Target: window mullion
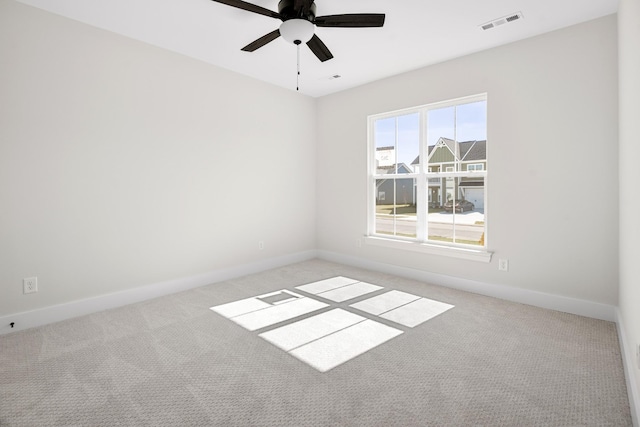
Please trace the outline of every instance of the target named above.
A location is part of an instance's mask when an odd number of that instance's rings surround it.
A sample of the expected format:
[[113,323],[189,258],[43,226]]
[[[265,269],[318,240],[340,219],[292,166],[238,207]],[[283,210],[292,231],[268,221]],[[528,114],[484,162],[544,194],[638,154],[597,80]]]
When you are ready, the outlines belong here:
[[427,156],[425,155],[426,139],[426,110],[422,109],[420,112],[419,137],[419,159],[417,183],[416,218],[416,236],[419,242],[426,242],[428,234],[428,200],[427,193],[428,189],[426,168]]
[[368,176],[369,174],[367,209],[368,213],[367,234],[372,236],[376,231],[376,195],[375,193],[377,188],[376,184],[377,182],[375,149],[376,143],[376,134],[374,130],[374,120],[370,119],[368,125],[368,139],[374,143],[369,145],[368,160]]

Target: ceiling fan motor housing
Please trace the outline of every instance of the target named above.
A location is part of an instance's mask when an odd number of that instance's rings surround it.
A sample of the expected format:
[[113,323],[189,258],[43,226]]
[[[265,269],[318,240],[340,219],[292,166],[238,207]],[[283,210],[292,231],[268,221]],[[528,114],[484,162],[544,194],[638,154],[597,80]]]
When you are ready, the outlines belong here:
[[295,10],[295,0],[281,0],[278,5],[278,10],[284,21],[295,18],[304,19],[308,21],[313,22],[316,16],[316,6],[314,2],[307,2],[310,3],[306,9],[303,5],[302,10]]

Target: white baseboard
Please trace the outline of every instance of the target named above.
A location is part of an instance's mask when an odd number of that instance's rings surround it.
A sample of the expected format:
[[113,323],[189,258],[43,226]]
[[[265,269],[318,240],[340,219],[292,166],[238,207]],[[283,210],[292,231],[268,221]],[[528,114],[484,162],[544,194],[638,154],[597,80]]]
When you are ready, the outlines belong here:
[[627,342],[624,323],[621,315],[619,309],[616,309],[617,325],[618,334],[622,355],[622,357],[626,380],[633,426],[640,427],[640,393],[637,388],[636,375],[636,369],[633,356],[635,352],[632,345]]
[[616,310],[615,306],[523,289],[453,277],[421,270],[373,261],[366,259],[323,250],[318,250],[317,254],[319,258],[329,261],[386,273],[456,289],[511,301],[597,319],[616,322]]
[[[13,314],[0,317],[0,335],[35,327],[105,310],[151,299],[175,293],[210,284],[248,275],[315,258],[317,254],[315,250],[311,250],[268,259],[214,271],[199,275],[151,284],[118,292],[47,307],[30,311]],[[9,327],[13,321],[14,327]]]
[[[104,310],[142,301],[198,287],[251,274],[318,257],[330,261],[414,279],[452,288],[531,305],[609,321],[616,321],[616,308],[613,306],[522,289],[458,278],[405,267],[388,264],[322,250],[310,250],[210,272],[204,274],[152,284],[114,293],[0,317],[0,335],[47,324]],[[16,323],[13,329],[9,327],[10,322]]]

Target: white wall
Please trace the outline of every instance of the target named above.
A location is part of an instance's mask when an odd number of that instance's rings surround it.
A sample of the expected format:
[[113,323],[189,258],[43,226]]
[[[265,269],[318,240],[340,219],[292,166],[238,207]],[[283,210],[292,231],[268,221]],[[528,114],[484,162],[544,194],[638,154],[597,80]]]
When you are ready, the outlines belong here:
[[[627,368],[631,370],[635,379],[635,392],[640,391],[640,368],[637,364],[634,346],[640,345],[640,228],[637,223],[640,210],[640,193],[637,186],[640,181],[640,170],[637,163],[640,158],[640,0],[621,0],[619,4],[618,20],[619,30],[619,45],[620,129],[620,175],[620,289],[619,308],[626,334],[625,339],[628,364]],[[640,399],[640,395],[636,395],[634,399]],[[640,411],[638,406],[635,411]]]
[[[316,248],[331,252],[456,277],[615,305],[617,300],[617,207],[617,83],[616,18],[612,16],[402,75],[316,100],[7,0],[0,0],[0,213],[0,316],[189,276]],[[354,243],[366,232],[366,116],[373,114],[482,92],[489,92],[489,155],[488,246],[495,254],[491,264],[388,250]],[[22,296],[21,278],[39,276],[40,293]],[[497,272],[497,257],[510,259],[510,272]],[[267,242],[265,251],[257,251],[258,239]],[[597,176],[585,177],[584,171],[598,170]]]
[[[416,71],[323,98],[315,100],[8,0],[0,0],[0,317],[232,267],[313,249],[445,275],[620,306],[628,362],[634,360],[634,345],[640,343],[639,229],[637,223],[640,144],[640,0],[619,1],[619,200],[618,195],[618,79],[615,16],[608,17]],[[489,93],[489,157],[488,246],[495,254],[491,264],[395,251],[355,243],[366,233],[366,115],[479,93]],[[22,277],[39,276],[39,293],[22,295]],[[509,258],[510,272],[497,272],[497,258]],[[640,376],[634,366],[635,390],[640,390]],[[264,251],[257,250],[258,239],[267,242]]]
[[[315,100],[172,53],[8,0],[0,0],[0,316],[21,312],[191,276],[315,248]],[[22,277],[38,276],[39,293],[22,295]],[[265,250],[258,251],[258,240],[265,241]]]
[[[612,15],[597,20],[411,72],[322,98],[318,102],[318,248],[323,251],[430,272],[612,305],[617,304],[618,260],[617,77],[616,17]],[[366,188],[367,115],[485,92],[488,92],[489,190],[487,209],[488,249],[495,252],[491,264],[394,250],[363,244],[360,249],[355,242],[367,232]],[[497,258],[509,258],[511,271],[505,273],[497,270]]]

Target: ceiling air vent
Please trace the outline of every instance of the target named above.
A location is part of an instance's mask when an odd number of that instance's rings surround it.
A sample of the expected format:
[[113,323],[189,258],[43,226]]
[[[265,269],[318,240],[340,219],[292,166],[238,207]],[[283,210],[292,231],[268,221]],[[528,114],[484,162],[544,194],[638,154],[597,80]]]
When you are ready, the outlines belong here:
[[511,16],[505,18],[507,22],[511,22],[519,19],[523,17],[522,16],[520,13],[518,13]]
[[481,25],[482,30],[488,30],[501,25],[523,19],[523,14],[520,12],[519,12],[503,17],[494,20]]

